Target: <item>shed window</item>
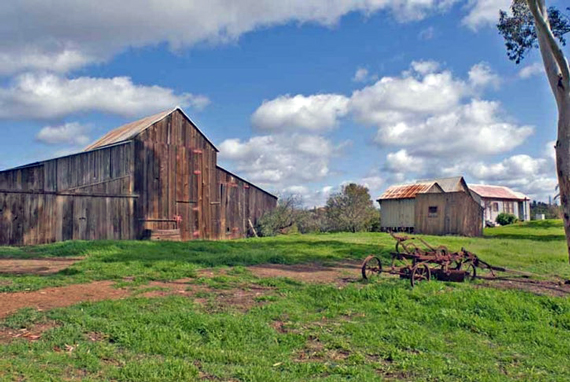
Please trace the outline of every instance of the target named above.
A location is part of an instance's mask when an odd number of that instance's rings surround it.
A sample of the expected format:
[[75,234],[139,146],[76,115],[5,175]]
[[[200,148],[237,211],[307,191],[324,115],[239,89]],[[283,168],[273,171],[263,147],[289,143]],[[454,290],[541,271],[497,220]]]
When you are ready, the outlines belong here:
[[428,217],[437,217],[438,207],[436,206],[429,206],[428,209]]

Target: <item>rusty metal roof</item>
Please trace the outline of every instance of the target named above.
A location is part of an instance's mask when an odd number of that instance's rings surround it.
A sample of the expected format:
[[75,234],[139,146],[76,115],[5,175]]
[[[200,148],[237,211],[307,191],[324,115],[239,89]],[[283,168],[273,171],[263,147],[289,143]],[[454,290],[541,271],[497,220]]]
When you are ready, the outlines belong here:
[[454,176],[456,177],[441,178],[430,180],[421,180],[417,182],[420,183],[435,182],[446,192],[451,192],[466,191],[462,185],[463,176]]
[[133,139],[139,134],[155,123],[160,121],[177,110],[194,125],[199,133],[213,146],[216,151],[218,151],[214,144],[203,134],[184,112],[183,110],[178,107],[176,108],[158,113],[124,125],[110,131],[101,138],[85,148],[84,151],[88,151],[113,144]]
[[530,200],[527,196],[521,193],[512,190],[508,188],[503,186],[483,185],[469,185],[469,188],[481,197],[483,198],[496,199],[524,200]]
[[411,199],[415,198],[418,193],[426,192],[433,186],[435,182],[431,181],[433,182],[428,182],[412,184],[402,185],[397,185],[389,187],[377,200],[394,199]]

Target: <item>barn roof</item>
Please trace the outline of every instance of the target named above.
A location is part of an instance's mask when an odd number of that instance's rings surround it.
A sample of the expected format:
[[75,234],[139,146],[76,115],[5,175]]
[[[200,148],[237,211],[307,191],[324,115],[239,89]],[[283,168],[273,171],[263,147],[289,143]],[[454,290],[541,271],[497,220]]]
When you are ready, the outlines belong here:
[[394,199],[411,199],[415,198],[418,193],[426,192],[433,186],[435,182],[426,182],[413,184],[399,185],[395,185],[388,188],[377,200]]
[[454,177],[441,178],[430,180],[422,180],[417,182],[434,182],[438,184],[445,192],[449,192],[466,191],[467,185],[463,186],[462,184],[463,180],[463,176],[456,176]]
[[155,123],[160,121],[176,111],[180,111],[181,113],[213,147],[217,151],[219,151],[211,141],[206,136],[191,120],[184,112],[181,108],[177,107],[176,108],[158,113],[124,125],[110,131],[98,140],[85,148],[84,151],[88,151],[110,145],[130,140],[134,138]]
[[523,200],[530,200],[527,196],[519,192],[514,191],[508,188],[503,186],[485,185],[469,185],[469,188],[481,197],[483,198],[496,199]]

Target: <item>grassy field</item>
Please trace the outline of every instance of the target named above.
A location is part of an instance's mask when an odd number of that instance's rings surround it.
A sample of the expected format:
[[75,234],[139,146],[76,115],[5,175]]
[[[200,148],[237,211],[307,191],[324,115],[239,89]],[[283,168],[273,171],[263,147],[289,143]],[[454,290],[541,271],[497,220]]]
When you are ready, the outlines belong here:
[[[72,242],[25,248],[0,248],[0,258],[86,257],[55,276],[0,276],[0,288],[4,293],[101,280],[115,280],[119,286],[143,286],[151,280],[173,280],[190,277],[189,288],[206,285],[210,290],[265,290],[247,309],[237,305],[219,304],[214,292],[202,292],[200,302],[184,297],[131,298],[78,305],[42,312],[23,310],[0,323],[6,329],[30,328],[40,324],[54,326],[37,341],[17,340],[0,345],[0,380],[73,380],[176,381],[197,380],[281,381],[365,381],[390,380],[471,381],[534,380],[557,381],[570,380],[570,302],[568,298],[539,296],[527,292],[484,287],[480,282],[460,284],[436,282],[426,283],[412,289],[405,280],[386,278],[374,282],[318,285],[277,278],[261,279],[252,275],[246,266],[267,263],[290,264],[312,262],[332,264],[343,259],[362,260],[367,254],[376,253],[387,259],[394,241],[386,234],[369,233],[294,236],[219,242],[165,243],[137,242]],[[490,263],[533,273],[545,278],[556,275],[568,278],[570,274],[561,222],[543,221],[522,225],[488,229],[484,238],[426,237],[429,242],[447,245],[454,250],[464,246]],[[199,277],[199,269],[215,267],[216,277]]]

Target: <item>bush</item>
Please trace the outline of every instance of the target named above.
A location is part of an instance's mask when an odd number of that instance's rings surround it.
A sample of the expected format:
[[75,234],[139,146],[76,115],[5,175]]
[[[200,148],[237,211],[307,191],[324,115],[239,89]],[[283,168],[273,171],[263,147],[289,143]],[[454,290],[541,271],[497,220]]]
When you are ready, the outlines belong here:
[[496,221],[497,223],[503,226],[505,225],[509,225],[514,223],[518,220],[515,215],[508,213],[501,213],[497,216]]

